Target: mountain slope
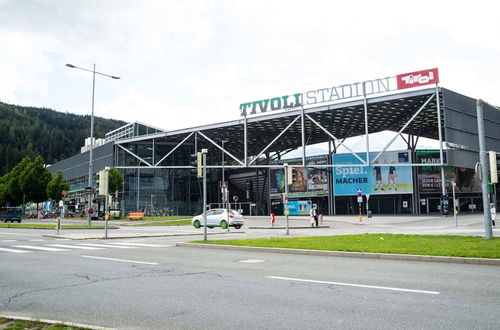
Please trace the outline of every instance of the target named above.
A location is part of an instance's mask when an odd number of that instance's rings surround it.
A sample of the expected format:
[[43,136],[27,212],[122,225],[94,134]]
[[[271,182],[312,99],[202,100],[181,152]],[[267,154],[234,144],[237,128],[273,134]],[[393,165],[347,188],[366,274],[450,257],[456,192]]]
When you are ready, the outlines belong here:
[[[84,141],[90,134],[90,115],[80,115],[58,112],[50,109],[12,105],[0,102],[0,177],[8,172],[25,156],[35,157],[41,155],[46,164],[51,164],[79,153]],[[95,117],[94,136],[102,139],[106,133],[125,124],[123,121]]]

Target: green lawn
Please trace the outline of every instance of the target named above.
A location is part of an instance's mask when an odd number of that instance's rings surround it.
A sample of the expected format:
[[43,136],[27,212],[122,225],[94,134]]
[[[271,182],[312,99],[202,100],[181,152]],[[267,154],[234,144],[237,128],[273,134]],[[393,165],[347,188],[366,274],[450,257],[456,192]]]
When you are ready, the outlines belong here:
[[132,223],[128,223],[129,226],[176,226],[187,225],[191,225],[191,220],[175,220],[171,221],[163,221],[149,222],[145,223],[145,222]]
[[258,239],[238,240],[198,241],[195,243],[202,243],[228,245],[261,247],[284,248],[316,250],[360,252],[404,254],[463,257],[490,258],[500,258],[500,238],[495,238],[491,240],[486,240],[480,237],[464,236],[442,236],[420,235],[374,234],[362,234],[358,235],[350,235],[319,237]]
[[[0,228],[23,228],[46,229],[55,229],[55,224],[37,224],[9,223],[0,223]],[[92,226],[84,225],[67,225],[63,224],[61,229],[104,229],[104,225],[90,225]],[[115,229],[119,227],[113,226],[108,226],[109,229]]]
[[23,330],[27,329],[34,330],[89,330],[91,329],[66,325],[62,324],[50,324],[38,321],[32,321],[16,320],[4,318],[0,317],[0,329],[11,330]]

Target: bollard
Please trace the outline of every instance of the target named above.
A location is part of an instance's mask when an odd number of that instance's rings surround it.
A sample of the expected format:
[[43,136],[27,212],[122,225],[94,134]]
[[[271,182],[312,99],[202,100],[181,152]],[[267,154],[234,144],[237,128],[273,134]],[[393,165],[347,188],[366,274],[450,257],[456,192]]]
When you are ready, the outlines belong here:
[[56,234],[59,235],[59,232],[61,228],[61,218],[59,215],[56,219],[56,224],[55,228],[56,230]]

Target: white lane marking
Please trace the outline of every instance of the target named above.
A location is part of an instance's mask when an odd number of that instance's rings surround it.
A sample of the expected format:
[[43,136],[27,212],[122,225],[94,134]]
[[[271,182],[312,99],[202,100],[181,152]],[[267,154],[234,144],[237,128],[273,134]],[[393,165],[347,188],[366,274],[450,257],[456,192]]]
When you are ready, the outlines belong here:
[[0,234],[11,235],[21,236],[34,237],[40,237],[40,235],[36,235],[22,234],[16,233],[4,232],[0,232]]
[[337,282],[323,281],[303,279],[272,276],[267,276],[268,278],[275,279],[291,281],[304,282],[324,284],[344,286],[358,287],[365,288],[398,291],[416,293],[420,293],[437,295],[441,292],[431,291],[419,290],[399,288],[390,287],[376,286],[357,284],[345,283]]
[[37,242],[46,241],[42,239],[32,239],[28,241],[35,242]]
[[13,249],[5,248],[0,248],[0,251],[3,251],[17,253],[31,253],[32,251],[17,250]]
[[92,250],[98,250],[103,248],[94,247],[82,246],[72,245],[56,244],[52,244],[47,246],[55,247],[66,248],[75,249]]
[[81,257],[88,258],[98,259],[107,260],[116,261],[132,263],[144,264],[153,265],[158,265],[158,263],[151,262],[147,262],[130,260],[121,259],[111,258],[100,257],[92,256],[85,256],[85,255]]
[[130,243],[122,242],[124,243],[117,242],[113,242],[108,244],[119,245],[129,246],[146,247],[170,247],[173,245],[164,245],[154,244],[136,243]]
[[19,240],[17,240],[2,240],[2,242],[15,242]]
[[16,248],[21,248],[38,250],[47,251],[69,251],[66,249],[54,248],[38,246],[16,245],[18,246],[13,246]]
[[100,247],[105,248],[115,248],[128,249],[133,248],[135,247],[127,246],[120,246],[114,245],[100,244],[87,243],[83,244],[79,244],[77,245],[84,246]]
[[264,263],[265,261],[266,260],[258,259],[243,259],[245,260],[240,260],[237,262],[243,263],[247,263],[251,264],[258,263]]

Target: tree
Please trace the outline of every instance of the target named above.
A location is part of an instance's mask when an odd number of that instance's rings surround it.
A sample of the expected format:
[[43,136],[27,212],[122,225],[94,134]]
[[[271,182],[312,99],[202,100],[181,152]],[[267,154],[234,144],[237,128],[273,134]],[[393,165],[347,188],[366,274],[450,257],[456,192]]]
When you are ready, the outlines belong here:
[[12,206],[23,205],[24,197],[23,191],[21,187],[20,180],[22,177],[22,173],[29,167],[31,163],[31,159],[28,157],[24,157],[21,162],[16,165],[12,170],[3,177],[3,181],[5,185],[4,192],[5,202],[9,202]]
[[123,175],[118,169],[114,168],[110,168],[109,170],[109,174],[108,181],[109,179],[108,188],[110,193],[114,193],[118,191],[123,185],[124,181],[124,177]]
[[31,201],[37,203],[37,204],[46,200],[47,200],[47,186],[52,178],[50,171],[46,168],[42,159],[39,155],[37,158],[26,167],[24,169],[21,173],[19,180],[20,187],[21,191],[25,194],[27,201]]
[[5,203],[7,200],[7,193],[6,189],[7,187],[3,177],[0,177],[0,206],[5,204]]
[[57,202],[61,200],[62,196],[62,192],[66,190],[69,190],[69,185],[67,181],[63,179],[63,176],[61,171],[57,171],[57,173],[47,185],[46,191],[47,193],[48,198],[49,198]]

